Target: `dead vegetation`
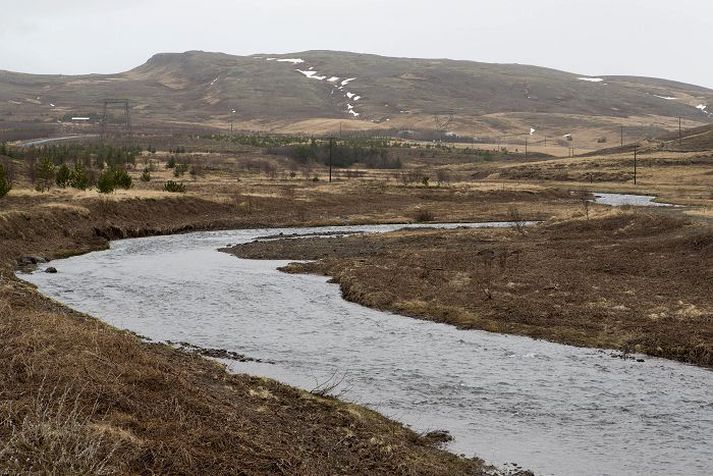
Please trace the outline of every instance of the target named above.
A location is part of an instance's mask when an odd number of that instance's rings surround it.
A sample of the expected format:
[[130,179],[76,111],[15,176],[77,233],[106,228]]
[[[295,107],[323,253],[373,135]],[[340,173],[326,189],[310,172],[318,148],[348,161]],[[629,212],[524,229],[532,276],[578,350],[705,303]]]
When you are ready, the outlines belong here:
[[233,253],[245,258],[320,259],[313,263],[289,265],[287,271],[322,273],[333,277],[341,286],[345,298],[365,305],[468,328],[519,334],[577,345],[634,351],[713,367],[713,231],[708,225],[696,224],[662,211],[601,212],[596,216],[508,230],[407,231],[387,235],[299,240],[288,247],[279,241],[251,243],[234,248]]
[[[218,364],[168,346],[145,344],[133,335],[112,328],[40,296],[34,288],[14,278],[12,271],[19,256],[59,256],[103,248],[107,239],[261,223],[272,223],[284,215],[270,218],[272,200],[256,197],[256,215],[236,213],[233,205],[188,198],[164,199],[119,199],[99,204],[92,200],[60,202],[49,208],[45,199],[10,197],[13,207],[0,215],[0,474],[185,474],[318,475],[327,474],[402,475],[483,474],[482,462],[460,458],[436,448],[432,442],[370,410],[286,386],[270,380],[229,374]],[[332,381],[314,393],[330,393],[336,389]]]

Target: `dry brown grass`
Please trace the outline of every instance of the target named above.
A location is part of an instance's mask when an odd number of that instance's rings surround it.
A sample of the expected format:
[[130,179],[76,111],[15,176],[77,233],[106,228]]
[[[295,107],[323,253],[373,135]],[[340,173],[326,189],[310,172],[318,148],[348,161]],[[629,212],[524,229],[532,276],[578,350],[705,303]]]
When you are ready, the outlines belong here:
[[291,265],[288,271],[322,273],[333,277],[341,286],[345,298],[366,305],[467,328],[476,328],[497,332],[522,334],[576,345],[636,351],[713,367],[713,231],[709,225],[695,224],[664,210],[622,212],[596,209],[587,220],[586,216],[524,230],[414,231],[378,236],[358,236],[335,239],[259,242],[236,247],[233,251],[242,257],[276,259],[320,259],[315,263]]
[[80,201],[82,210],[71,206],[45,207],[41,197],[15,198],[5,202],[14,208],[0,220],[0,455],[0,475],[33,472],[40,474],[180,474],[320,475],[324,474],[403,475],[481,474],[483,466],[479,461],[462,459],[438,449],[429,441],[370,410],[288,387],[269,380],[229,374],[217,363],[161,345],[143,344],[138,338],[77,313],[40,296],[35,289],[12,276],[15,258],[23,255],[58,256],[103,248],[108,238],[190,230],[277,223],[293,213],[281,200],[256,198],[252,216],[237,206],[187,197],[145,200]]

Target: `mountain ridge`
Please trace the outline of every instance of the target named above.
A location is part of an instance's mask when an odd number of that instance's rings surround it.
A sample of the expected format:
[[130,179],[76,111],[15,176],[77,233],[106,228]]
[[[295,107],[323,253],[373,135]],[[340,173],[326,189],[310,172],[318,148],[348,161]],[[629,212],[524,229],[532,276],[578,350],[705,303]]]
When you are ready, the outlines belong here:
[[100,110],[103,97],[128,97],[132,102],[132,111],[138,122],[169,123],[178,121],[224,128],[231,120],[243,128],[275,130],[335,128],[340,121],[353,129],[434,129],[434,114],[453,116],[447,128],[460,134],[481,135],[523,133],[532,129],[554,136],[573,132],[590,142],[603,134],[611,136],[620,124],[642,133],[659,134],[672,129],[682,116],[688,128],[713,123],[709,104],[713,104],[713,89],[659,78],[609,75],[594,77],[549,68],[511,63],[486,63],[464,60],[407,58],[314,49],[290,54],[237,56],[224,53],[192,50],[181,53],[157,53],[139,66],[118,74],[42,75],[0,71],[0,113],[22,120],[62,120],[73,114],[88,114]]

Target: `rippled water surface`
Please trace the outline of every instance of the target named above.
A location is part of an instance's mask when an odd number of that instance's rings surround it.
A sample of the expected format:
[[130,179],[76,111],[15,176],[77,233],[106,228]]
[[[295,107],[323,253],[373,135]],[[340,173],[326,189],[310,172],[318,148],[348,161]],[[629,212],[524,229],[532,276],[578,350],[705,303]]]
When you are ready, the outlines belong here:
[[[379,312],[342,300],[338,287],[319,276],[281,274],[275,269],[287,261],[245,261],[215,250],[220,247],[273,233],[312,232],[316,229],[262,230],[198,233],[112,242],[111,249],[51,263],[60,273],[23,275],[47,294],[79,310],[92,314],[118,327],[126,328],[156,340],[185,341],[205,347],[219,347],[276,363],[229,363],[233,370],[269,376],[310,390],[336,373],[343,398],[363,403],[418,430],[449,429],[456,439],[450,448],[455,452],[479,456],[496,465],[514,461],[543,475],[713,475],[713,371],[647,357],[644,362],[612,358],[605,352],[477,331],[463,331],[444,325]],[[316,231],[354,230],[389,231],[394,226],[321,228]]]

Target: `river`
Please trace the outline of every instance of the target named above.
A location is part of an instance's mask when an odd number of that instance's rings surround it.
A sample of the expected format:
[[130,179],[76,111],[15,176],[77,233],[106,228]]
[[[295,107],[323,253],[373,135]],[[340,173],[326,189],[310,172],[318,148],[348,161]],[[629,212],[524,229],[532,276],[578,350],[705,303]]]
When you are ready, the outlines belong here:
[[511,461],[544,475],[713,475],[713,371],[646,356],[643,362],[612,357],[608,351],[578,348],[525,338],[456,328],[369,309],[343,300],[338,287],[320,276],[283,274],[275,269],[288,262],[243,260],[216,250],[221,247],[276,233],[387,232],[398,225],[268,230],[264,229],[206,232],[115,241],[108,250],[52,262],[59,274],[36,273],[20,276],[38,286],[40,291],[74,308],[157,341],[185,341],[200,346],[230,350],[273,363],[242,363],[225,361],[232,371],[266,376],[310,390],[326,382],[341,382],[335,391],[341,398],[366,405],[419,431],[446,429],[456,438],[449,448],[456,453],[476,455],[497,466]]

